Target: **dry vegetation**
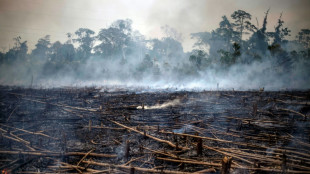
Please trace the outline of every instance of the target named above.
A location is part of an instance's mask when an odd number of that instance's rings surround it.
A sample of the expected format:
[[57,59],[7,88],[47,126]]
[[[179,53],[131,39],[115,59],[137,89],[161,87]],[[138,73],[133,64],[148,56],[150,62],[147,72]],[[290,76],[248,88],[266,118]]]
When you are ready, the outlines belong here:
[[230,172],[243,173],[310,173],[310,125],[309,121],[310,97],[309,91],[283,91],[277,92],[249,91],[245,92],[231,91],[174,92],[168,91],[139,93],[116,88],[112,91],[92,88],[29,89],[1,87],[0,94],[0,112],[1,116],[0,131],[0,169],[9,173],[104,173],[206,173],[217,172],[226,173]]

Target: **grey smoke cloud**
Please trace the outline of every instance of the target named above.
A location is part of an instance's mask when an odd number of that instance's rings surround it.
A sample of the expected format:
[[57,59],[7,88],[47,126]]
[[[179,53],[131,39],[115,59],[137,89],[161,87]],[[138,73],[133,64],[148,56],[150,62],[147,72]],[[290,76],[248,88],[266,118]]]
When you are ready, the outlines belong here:
[[172,27],[177,28],[186,37],[184,45],[188,50],[190,41],[189,33],[192,33],[202,31],[210,31],[216,28],[223,15],[230,16],[235,10],[242,9],[252,14],[252,21],[255,25],[257,16],[260,26],[262,24],[264,13],[270,7],[270,14],[268,18],[268,30],[272,31],[281,13],[283,12],[283,17],[286,26],[288,26],[292,31],[293,38],[301,28],[310,28],[310,22],[305,19],[310,19],[310,13],[308,9],[310,6],[310,1],[304,0],[291,1],[289,0],[263,0],[257,1],[235,0],[194,0],[196,1],[181,0],[176,2],[167,0],[163,3],[156,3],[152,8],[149,14],[148,21],[149,25],[161,23],[168,24]]
[[[265,12],[268,8],[272,9],[268,18],[268,30],[272,31],[281,13],[284,12],[283,17],[286,26],[293,30],[292,37],[296,34],[297,29],[310,28],[308,20],[309,16],[308,7],[309,1],[298,1],[276,0],[269,2],[264,0],[251,3],[242,0],[214,1],[206,1],[198,0],[194,1],[184,0],[175,1],[169,0],[165,1],[161,0],[143,1],[134,0],[129,2],[124,0],[110,1],[49,1],[25,0],[23,5],[20,1],[8,1],[0,0],[0,29],[1,33],[0,46],[13,46],[13,42],[7,41],[15,37],[20,36],[29,43],[29,50],[33,49],[38,39],[50,33],[52,43],[58,40],[62,42],[66,40],[66,32],[74,33],[78,28],[82,27],[91,29],[98,33],[101,28],[107,28],[114,20],[128,18],[133,20],[133,28],[140,31],[147,39],[161,37],[165,34],[160,27],[167,25],[182,34],[183,45],[185,51],[191,51],[194,40],[190,40],[190,33],[209,31],[217,28],[222,16],[225,15],[229,16],[236,10],[240,9],[248,11],[253,17],[252,22],[257,16],[260,26]],[[274,62],[286,57],[268,55],[264,55],[261,61],[255,61],[250,64],[246,64],[239,62],[228,68],[222,67],[212,61],[218,62],[212,59],[221,57],[208,57],[211,61],[207,68],[201,69],[189,59],[190,54],[186,53],[176,44],[169,44],[163,46],[169,48],[167,53],[158,56],[154,53],[148,60],[145,54],[153,51],[138,47],[143,43],[134,44],[130,54],[123,55],[127,63],[121,62],[119,54],[114,54],[113,57],[108,58],[103,55],[94,55],[79,63],[73,61],[72,64],[61,63],[56,61],[50,61],[50,57],[42,58],[43,63],[39,64],[35,61],[16,62],[12,64],[0,64],[0,85],[16,85],[36,87],[80,86],[99,86],[116,85],[152,87],[152,89],[165,88],[192,89],[208,89],[213,90],[218,88],[226,90],[231,89],[241,90],[256,89],[263,87],[267,90],[277,90],[285,88],[292,89],[308,89],[310,85],[308,77],[309,71],[309,61],[302,59],[293,62],[291,69],[281,65],[283,69],[275,70],[278,65]],[[293,49],[289,46],[282,47],[289,53]],[[221,49],[221,44],[215,44],[212,48]],[[241,59],[247,59],[248,54],[243,54]],[[55,62],[60,68],[53,66]]]
[[193,42],[190,38],[190,33],[202,31],[210,31],[217,27],[222,15],[230,16],[235,10],[241,9],[250,12],[253,17],[252,21],[256,24],[255,16],[257,17],[261,25],[265,11],[270,7],[271,11],[268,21],[268,30],[273,30],[275,24],[281,12],[283,12],[283,18],[286,24],[292,31],[292,38],[302,28],[310,28],[309,20],[310,16],[309,8],[310,6],[310,1],[306,0],[262,0],[258,1],[238,0],[180,0],[176,1],[172,0],[147,0],[143,1],[137,0],[130,1],[120,0],[107,1],[95,0],[91,1],[81,0],[44,0],[46,1],[32,0],[15,1],[7,0],[0,0],[0,46],[8,50],[13,44],[12,38],[19,36],[28,41],[29,48],[33,48],[37,40],[45,35],[50,34],[52,41],[60,40],[65,41],[67,31],[72,33],[81,27],[89,28],[97,32],[110,24],[115,20],[129,18],[134,21],[133,27],[138,30],[147,37],[163,37],[160,27],[167,24],[182,33],[184,38],[183,43],[185,51],[191,50]]

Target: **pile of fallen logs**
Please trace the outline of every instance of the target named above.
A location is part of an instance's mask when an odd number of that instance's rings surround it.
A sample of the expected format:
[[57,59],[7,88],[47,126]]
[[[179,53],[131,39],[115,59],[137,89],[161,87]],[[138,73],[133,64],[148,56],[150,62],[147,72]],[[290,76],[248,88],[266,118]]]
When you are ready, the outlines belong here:
[[190,92],[186,91],[172,92],[158,92],[140,93],[115,89],[112,91],[93,88],[29,89],[1,87],[0,94],[0,158],[0,172],[5,173],[175,173],[208,173],[219,172],[224,174],[232,172],[259,173],[265,172],[272,173],[310,173],[310,93],[306,91],[281,91],[277,92],[259,91],[212,91]]

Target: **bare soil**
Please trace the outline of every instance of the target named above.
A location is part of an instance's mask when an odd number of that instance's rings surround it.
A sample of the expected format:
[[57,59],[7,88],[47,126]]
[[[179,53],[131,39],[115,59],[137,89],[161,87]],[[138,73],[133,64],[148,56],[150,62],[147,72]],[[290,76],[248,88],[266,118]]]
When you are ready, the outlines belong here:
[[75,88],[31,89],[1,86],[0,94],[0,171],[10,173],[183,173],[191,172],[202,173],[220,173],[310,173],[310,91],[278,91],[274,92],[262,91],[173,91],[141,92],[142,89],[132,90],[121,89],[116,87],[112,90],[100,88]]

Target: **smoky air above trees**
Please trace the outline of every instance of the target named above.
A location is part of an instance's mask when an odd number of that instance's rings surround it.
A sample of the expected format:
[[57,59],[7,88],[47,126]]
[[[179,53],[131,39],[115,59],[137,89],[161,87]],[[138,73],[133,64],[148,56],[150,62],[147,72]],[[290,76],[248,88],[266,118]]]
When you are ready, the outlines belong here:
[[79,28],[73,33],[68,33],[66,42],[62,43],[58,41],[51,43],[49,34],[38,40],[33,50],[28,50],[27,42],[20,37],[14,38],[14,47],[5,52],[0,53],[0,85],[14,85],[28,87],[90,86],[103,86],[116,85],[138,87],[193,89],[225,89],[245,90],[263,88],[267,90],[296,89],[309,89],[310,83],[309,77],[310,71],[310,29],[301,29],[295,40],[286,40],[290,34],[290,30],[280,14],[276,25],[271,33],[267,28],[273,28],[273,26],[268,26],[268,16],[272,11],[266,10],[263,21],[255,21],[250,13],[242,10],[238,10],[228,16],[223,16],[217,28],[210,32],[203,31],[190,34],[195,43],[191,52],[184,52],[182,45],[182,34],[167,25],[161,27],[166,37],[148,39],[137,31],[132,29],[132,20],[128,19],[115,21],[110,26],[103,28],[97,33],[87,28]]

